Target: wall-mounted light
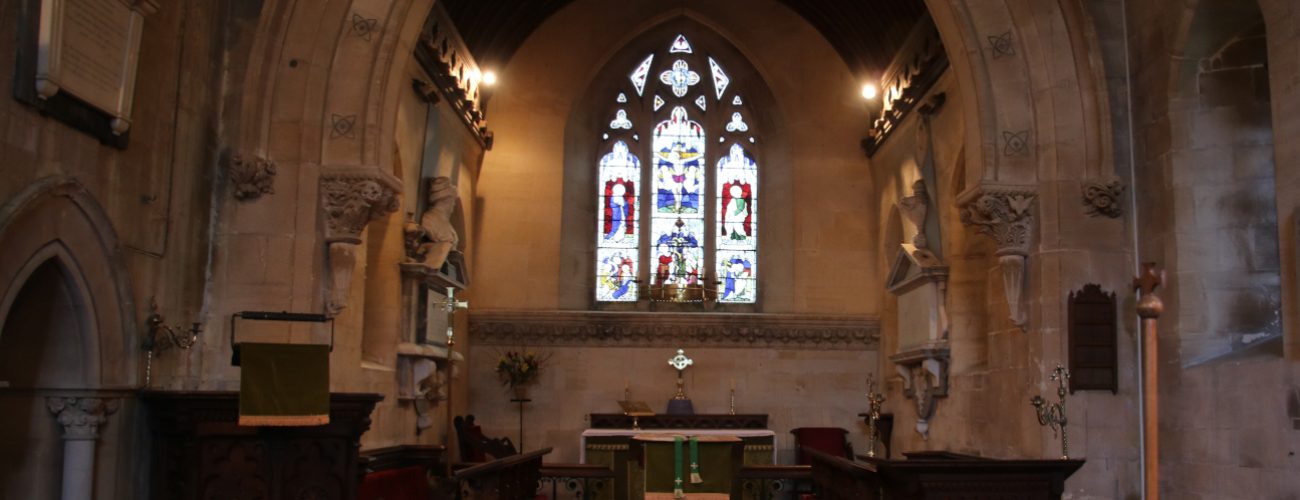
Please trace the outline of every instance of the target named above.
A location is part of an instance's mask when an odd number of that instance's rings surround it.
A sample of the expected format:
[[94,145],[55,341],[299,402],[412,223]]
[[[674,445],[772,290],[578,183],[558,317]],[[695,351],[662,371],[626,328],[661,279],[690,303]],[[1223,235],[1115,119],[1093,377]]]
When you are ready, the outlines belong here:
[[482,74],[482,83],[487,86],[493,86],[497,81],[497,76],[494,71],[488,70]]
[[150,387],[152,371],[152,359],[156,356],[160,355],[166,350],[173,347],[183,350],[190,350],[197,342],[202,327],[201,323],[195,322],[187,329],[179,325],[173,326],[167,324],[155,301],[151,300],[151,313],[146,320],[148,330],[142,346],[147,355],[145,371],[145,387]]
[[878,89],[876,85],[872,83],[867,83],[862,86],[861,94],[863,98],[869,100],[875,99],[878,94]]

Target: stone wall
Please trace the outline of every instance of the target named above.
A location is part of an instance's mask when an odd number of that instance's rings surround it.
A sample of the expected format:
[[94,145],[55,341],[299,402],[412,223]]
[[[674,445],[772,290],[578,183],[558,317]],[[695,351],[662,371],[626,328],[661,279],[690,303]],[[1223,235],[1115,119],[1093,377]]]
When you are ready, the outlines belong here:
[[[1294,255],[1295,145],[1283,139],[1297,127],[1295,104],[1300,98],[1291,82],[1296,78],[1296,27],[1300,25],[1294,2],[1171,2],[1151,0],[1128,4],[1137,162],[1142,260],[1156,261],[1169,271],[1160,330],[1161,384],[1161,489],[1177,498],[1263,498],[1284,496],[1300,487],[1294,474],[1300,431],[1294,425],[1298,366],[1282,349],[1294,347],[1294,257],[1274,259],[1274,255]],[[1286,338],[1280,338],[1279,313],[1285,321]]]

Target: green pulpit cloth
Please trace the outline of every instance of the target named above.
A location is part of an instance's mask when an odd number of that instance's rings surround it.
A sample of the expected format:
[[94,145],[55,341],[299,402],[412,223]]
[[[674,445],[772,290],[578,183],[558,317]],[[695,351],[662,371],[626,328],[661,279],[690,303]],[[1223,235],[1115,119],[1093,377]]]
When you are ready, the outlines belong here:
[[643,442],[645,457],[645,500],[716,500],[729,499],[733,480],[733,447],[742,445],[741,440],[731,436],[703,436],[687,439],[682,436],[637,436],[633,438]]
[[330,346],[315,344],[286,344],[240,343],[241,380],[239,402],[239,426],[308,426],[329,424],[329,362]]

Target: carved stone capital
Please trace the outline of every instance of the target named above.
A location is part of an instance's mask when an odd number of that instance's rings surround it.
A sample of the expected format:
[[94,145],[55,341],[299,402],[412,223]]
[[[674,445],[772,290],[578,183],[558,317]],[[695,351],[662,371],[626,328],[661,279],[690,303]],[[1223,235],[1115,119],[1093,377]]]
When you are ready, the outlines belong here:
[[974,188],[959,196],[958,203],[961,210],[960,217],[964,225],[976,227],[977,232],[990,236],[996,242],[998,255],[1010,254],[1027,256],[1031,245],[1034,216],[1032,208],[1037,196],[1036,192],[1030,187],[986,184]]
[[685,347],[778,348],[816,350],[872,350],[878,347],[879,325],[875,317],[813,316],[785,314],[739,314],[585,311],[471,311],[469,330],[476,345],[534,345],[634,347]]
[[252,200],[266,194],[274,193],[274,180],[277,168],[275,162],[255,155],[236,153],[232,153],[228,158],[226,168],[230,182],[233,196],[239,200]]
[[334,315],[346,308],[352,275],[356,261],[356,248],[362,241],[360,236],[369,222],[395,212],[399,208],[400,202],[401,183],[393,176],[373,167],[325,168],[321,176],[320,192],[322,208],[325,218],[325,236],[330,274],[330,282],[326,300],[326,313]]
[[1119,218],[1122,214],[1122,203],[1120,199],[1125,190],[1125,186],[1120,179],[1113,177],[1105,180],[1099,180],[1085,181],[1082,186],[1083,203],[1087,214],[1094,217],[1101,216],[1112,218]]
[[1024,186],[985,184],[971,189],[959,196],[958,203],[961,209],[961,221],[968,226],[974,226],[977,231],[994,239],[997,245],[996,251],[1003,274],[1004,290],[1009,309],[1009,315],[1011,322],[1022,329],[1026,328],[1028,316],[1022,304],[1025,271],[1033,237],[1034,219],[1033,206],[1037,196],[1032,188]]
[[68,440],[94,440],[98,438],[99,426],[106,423],[107,415],[115,412],[117,408],[117,401],[113,399],[107,399],[84,397],[46,397],[47,409],[53,414],[64,430],[63,439]]
[[361,242],[360,235],[369,222],[394,212],[399,208],[401,185],[396,178],[376,168],[359,168],[355,169],[331,169],[322,174],[320,189],[322,209],[326,218],[326,243],[339,242],[357,244]]

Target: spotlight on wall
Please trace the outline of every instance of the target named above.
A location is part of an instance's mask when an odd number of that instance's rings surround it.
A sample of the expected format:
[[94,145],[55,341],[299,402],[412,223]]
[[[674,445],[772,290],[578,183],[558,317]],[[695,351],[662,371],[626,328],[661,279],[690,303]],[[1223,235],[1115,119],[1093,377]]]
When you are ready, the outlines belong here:
[[497,77],[494,71],[489,70],[483,73],[482,78],[482,83],[487,86],[494,86],[497,80]]
[[867,83],[863,85],[861,93],[864,99],[871,100],[876,98],[878,94],[878,90],[875,84]]

